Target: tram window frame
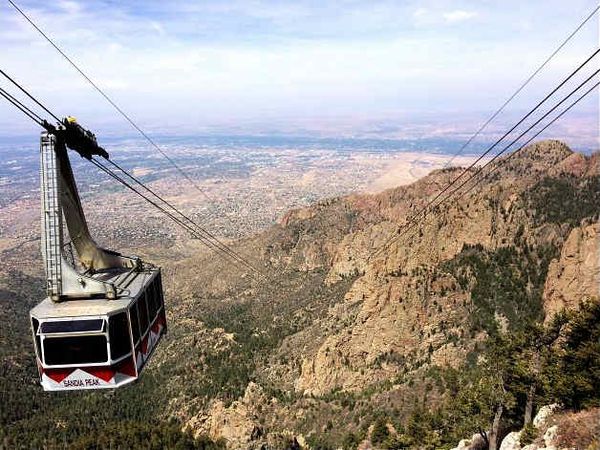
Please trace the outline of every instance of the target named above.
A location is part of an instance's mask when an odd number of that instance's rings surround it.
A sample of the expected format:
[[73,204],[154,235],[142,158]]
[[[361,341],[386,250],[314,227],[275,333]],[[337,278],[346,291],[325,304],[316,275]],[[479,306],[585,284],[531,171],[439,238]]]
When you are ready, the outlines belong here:
[[39,320],[34,317],[31,317],[32,326],[33,330],[34,339],[36,354],[41,360],[42,351],[41,344],[41,338],[39,332],[38,334],[39,326]]
[[140,328],[141,336],[143,336],[147,333],[150,323],[149,323],[147,303],[146,294],[145,292],[141,295],[140,295],[137,301],[137,305]]
[[158,293],[158,300],[159,310],[164,307],[164,298],[163,294],[162,277],[160,272],[159,272],[156,278],[157,282],[157,287],[158,287],[157,291]]
[[138,311],[137,304],[137,300],[129,307],[129,312],[131,325],[134,345],[138,343],[141,337],[142,333],[140,332],[139,321]]
[[101,333],[106,331],[106,321],[103,317],[98,319],[82,319],[60,320],[50,320],[42,322],[40,326],[40,332],[45,335],[69,333]]
[[108,332],[110,347],[110,356],[111,360],[117,360],[131,353],[132,351],[129,330],[129,321],[126,312],[119,312],[119,313],[109,316],[108,321]]
[[147,295],[149,295],[148,300],[148,304],[149,320],[150,324],[153,323],[159,309],[157,296],[156,285],[156,278],[154,278],[147,290]]
[[[63,366],[65,365],[78,366],[90,364],[104,364],[109,362],[109,355],[106,334],[94,334],[90,335],[84,335],[53,337],[44,337],[42,343],[44,350],[44,364],[47,366]],[[84,349],[77,352],[67,347],[77,344],[78,348]],[[80,357],[83,355],[86,356],[96,355],[101,357],[92,358],[90,357],[84,359]]]

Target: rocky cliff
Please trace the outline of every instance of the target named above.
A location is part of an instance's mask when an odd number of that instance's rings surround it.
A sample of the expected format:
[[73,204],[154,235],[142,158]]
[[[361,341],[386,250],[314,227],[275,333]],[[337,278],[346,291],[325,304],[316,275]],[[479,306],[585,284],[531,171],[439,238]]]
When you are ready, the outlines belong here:
[[[40,392],[26,315],[43,290],[43,279],[24,261],[0,278],[2,299],[0,345],[0,415],[8,427],[0,427],[0,448],[32,447],[81,449],[152,446],[156,448],[263,449],[450,448],[475,433],[482,438],[498,422],[497,438],[519,431],[528,416],[542,405],[559,401],[572,410],[564,412],[557,445],[570,448],[593,441],[588,438],[595,430],[581,424],[597,418],[600,401],[600,305],[598,298],[598,221],[600,198],[600,154],[583,156],[557,141],[543,141],[498,162],[476,186],[468,182],[458,196],[421,216],[414,216],[450,182],[464,173],[459,167],[435,171],[414,183],[374,194],[359,194],[331,199],[287,213],[278,224],[260,234],[231,244],[263,270],[266,279],[256,279],[246,271],[191,243],[184,253],[195,257],[172,263],[172,250],[162,254],[169,330],[139,382],[115,392],[93,392],[57,397]],[[564,308],[572,313],[556,314]]]
[[600,229],[598,223],[592,223],[573,228],[562,247],[559,257],[551,261],[546,281],[543,300],[547,318],[549,319],[557,312],[564,308],[575,309],[581,300],[600,296],[600,253],[599,249],[600,239],[599,233]]
[[[268,284],[253,283],[247,275],[231,269],[224,263],[201,258],[179,265],[172,273],[186,288],[173,314],[187,316],[192,308],[226,316],[236,351],[249,352],[244,361],[249,372],[242,376],[259,386],[265,407],[259,411],[248,403],[248,383],[241,381],[238,399],[231,403],[212,403],[197,414],[186,413],[188,427],[235,443],[234,447],[262,442],[270,436],[333,436],[332,442],[340,442],[344,434],[369,422],[369,409],[393,409],[402,417],[410,412],[409,404],[436,404],[444,395],[432,384],[431,371],[459,367],[476,354],[481,342],[495,330],[515,330],[529,322],[540,322],[563,307],[575,308],[582,298],[598,296],[598,202],[600,198],[600,157],[577,154],[556,140],[536,143],[514,156],[500,160],[479,184],[414,221],[410,218],[463,170],[458,168],[435,171],[413,184],[370,195],[357,195],[325,201],[311,207],[291,211],[272,229],[243,243],[242,252],[258,256],[261,265],[271,278]],[[209,332],[216,324],[213,319],[201,323]],[[331,429],[346,425],[349,430]]]

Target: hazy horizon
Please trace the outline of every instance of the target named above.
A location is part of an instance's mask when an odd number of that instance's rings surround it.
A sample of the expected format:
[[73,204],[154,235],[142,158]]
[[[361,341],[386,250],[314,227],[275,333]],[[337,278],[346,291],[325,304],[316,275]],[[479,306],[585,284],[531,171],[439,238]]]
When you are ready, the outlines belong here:
[[[183,2],[60,1],[48,4],[30,0],[17,2],[143,129],[154,135],[272,135],[353,138],[415,139],[427,138],[466,139],[518,87],[596,5],[592,0],[561,1],[495,4],[471,1],[346,2],[334,5],[311,2],[248,2],[188,4]],[[6,49],[1,67],[17,79],[59,115],[73,115],[98,134],[107,136],[132,135],[131,127],[5,2],[0,8],[0,40]],[[597,47],[598,17],[591,20],[491,126],[481,141],[490,140],[531,107]],[[594,94],[543,135],[594,148],[598,146],[598,94]],[[0,102],[0,136],[28,136],[37,128],[6,102]]]

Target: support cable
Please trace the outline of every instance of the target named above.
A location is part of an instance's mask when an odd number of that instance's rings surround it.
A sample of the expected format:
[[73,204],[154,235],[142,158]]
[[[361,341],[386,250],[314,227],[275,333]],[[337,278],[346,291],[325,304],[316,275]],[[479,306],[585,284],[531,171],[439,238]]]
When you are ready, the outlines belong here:
[[[446,192],[487,155],[502,141],[514,131],[521,124],[534,113],[558,91],[562,87],[570,80],[600,52],[600,48],[595,51],[555,88],[548,94],[532,109],[522,118],[508,131],[473,162],[467,167],[462,170],[460,174],[447,184],[433,199],[429,200],[425,206],[419,211],[409,218],[403,228],[407,228],[416,223],[416,221],[422,214],[427,212],[431,205]],[[396,236],[392,235],[381,247],[373,252],[367,259],[370,260],[375,257],[393,241]],[[400,233],[402,229],[396,231],[396,235]]]
[[189,224],[185,222],[137,189],[125,180],[120,177],[107,167],[102,164],[98,159],[92,158],[92,163],[101,170],[134,192],[166,215],[179,225],[190,232],[195,237],[210,248],[217,252],[226,255],[235,262],[244,266],[257,275],[264,277],[264,275],[256,268],[241,258],[237,254],[226,247],[231,253],[226,251],[218,244],[214,242]]
[[[134,182],[157,199],[163,204],[167,206],[177,213],[180,217],[197,229],[198,231],[214,242],[224,251],[228,252],[232,256],[246,264],[252,264],[241,255],[229,248],[226,244],[221,241],[213,234],[194,221],[169,202],[163,198],[153,190],[145,185],[144,183],[128,172],[114,161],[108,159],[107,161]],[[253,271],[254,270],[259,271],[253,266]]]
[[520,86],[487,120],[447,162],[443,168],[448,168],[458,155],[461,155],[465,148],[470,145],[472,141],[478,137],[481,133],[508,105],[538,74],[562,49],[579,31],[600,9],[600,3],[591,12],[567,37],[544,61]]
[[[516,150],[508,155],[506,158],[498,161],[487,174],[485,174],[471,186],[468,190],[461,194],[457,199],[468,193],[505,163],[517,153],[521,151],[537,137],[586,97],[600,85],[600,80],[591,87],[574,101],[558,115],[547,124],[540,129]],[[506,147],[504,150],[496,155],[469,177],[469,179],[464,183],[453,191],[453,193],[477,176],[507,150]],[[569,96],[562,100],[557,107],[570,97],[573,94],[569,94]],[[587,83],[588,79],[575,90],[579,90],[583,85]],[[594,75],[598,74],[600,69],[594,73]],[[441,203],[437,205],[438,207]]]
[[34,112],[27,107],[17,99],[9,93],[0,87],[0,95],[2,96],[27,116],[39,125],[42,126],[43,120]]
[[[107,160],[113,165],[160,201],[175,211],[189,223],[184,222],[144,195],[97,160],[92,158],[92,162],[100,169],[138,194],[189,231],[203,243],[213,250],[226,256],[263,277],[265,276],[254,266],[211,233],[203,228],[187,216],[161,197],[154,191],[146,186],[139,180],[116,163],[107,158]],[[20,101],[0,87],[0,94],[7,100],[26,115],[37,124],[43,127],[45,121]],[[32,100],[49,114],[60,122],[55,114],[40,102],[17,82],[0,69],[0,72],[22,91]],[[189,225],[190,222],[195,228],[195,229]]]
[[125,120],[163,156],[187,181],[211,203],[215,203],[213,199],[190,177],[183,170],[172,158],[168,156],[152,138],[140,128],[128,114],[120,107],[87,75],[78,66],[46,33],[38,27],[28,15],[11,0],[7,0],[31,25],[76,71],[120,114]]
[[18,83],[11,77],[5,72],[1,69],[0,68],[0,73],[14,85],[20,90],[24,93],[39,106],[51,116],[60,123],[62,121],[48,109],[34,97]]
[[[500,160],[487,174],[485,174],[464,192],[457,195],[453,200],[457,200],[463,197],[498,169],[502,165],[516,154],[524,149],[530,143],[543,132],[563,116],[600,85],[600,80],[590,88],[548,123],[535,133],[524,143],[516,150],[508,155],[505,159]],[[441,200],[434,208],[438,208],[444,203],[450,200],[454,195],[459,190],[476,177],[499,157],[518,140],[522,137],[542,120],[554,111],[592,78],[592,76],[597,75],[600,71],[600,69],[569,94],[554,107],[541,119],[515,140],[482,166],[475,171],[470,177]],[[398,241],[402,236],[407,234],[415,226],[406,228],[403,232],[388,243],[386,248]],[[414,237],[416,232],[410,236]]]

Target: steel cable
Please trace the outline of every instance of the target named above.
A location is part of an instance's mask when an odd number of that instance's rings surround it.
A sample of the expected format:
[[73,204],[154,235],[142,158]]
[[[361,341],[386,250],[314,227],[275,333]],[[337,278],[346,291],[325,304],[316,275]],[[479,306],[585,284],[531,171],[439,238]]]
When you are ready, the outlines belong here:
[[[238,255],[226,247],[227,251],[220,246],[224,244],[216,243],[206,237],[204,229],[201,232],[179,218],[144,194],[104,165],[98,160],[94,158],[90,161],[97,167],[108,175],[134,192],[139,196],[151,204],[193,235],[210,248],[219,253],[223,254],[236,262],[241,264],[256,274],[265,277],[261,272]],[[172,209],[176,210],[176,208],[172,207],[169,203],[162,199],[160,200],[164,203],[170,205]],[[177,212],[185,217],[191,222],[191,220],[178,211]]]
[[444,166],[446,168],[453,162],[455,158],[461,154],[468,145],[481,134],[481,133],[508,105],[537,75],[560,51],[579,31],[600,9],[600,3],[593,10],[566,38],[544,61],[520,86],[502,105],[499,109],[495,111],[493,115],[489,118],[487,120],[450,159]]
[[25,94],[52,117],[59,122],[61,122],[59,118],[55,115],[47,108],[40,102],[34,97],[18,83],[4,71],[0,68],[0,73],[14,85]]
[[245,263],[251,265],[255,271],[261,272],[253,266],[248,260],[238,253],[229,248],[226,244],[221,241],[213,234],[194,221],[169,202],[163,198],[153,190],[145,185],[144,183],[128,172],[112,160],[108,159],[107,161],[116,168],[141,187],[148,192],[165,205],[169,207],[190,224],[195,227],[207,238],[215,242],[221,248]]
[[502,141],[545,103],[562,87],[570,80],[597,55],[600,53],[600,49],[597,49],[567,77],[556,87],[548,94],[533,108],[508,131],[473,162],[467,167],[462,170],[460,174],[451,181],[432,199],[427,202],[426,205],[408,219],[401,229],[388,238],[380,248],[371,253],[367,259],[370,260],[380,254],[394,239],[397,235],[401,233],[402,228],[408,228],[415,223],[420,216],[427,212],[433,203],[444,194],[479,162],[487,155]]
[[[164,204],[165,204],[175,211],[188,222],[187,224],[141,193],[136,189],[97,160],[92,158],[92,163],[116,180],[123,184],[173,219],[177,223],[189,231],[203,243],[213,250],[226,256],[249,269],[254,273],[266,278],[264,274],[243,257],[233,250],[211,233],[203,228],[147,186],[116,163],[108,159],[109,162]],[[37,124],[42,126],[45,121],[25,105],[9,93],[0,87],[0,94],[8,101],[25,114]],[[58,117],[26,90],[17,82],[0,69],[0,72],[6,77],[32,100],[54,118]],[[188,224],[192,223],[193,227]]]
[[[544,131],[556,122],[600,85],[600,81],[597,82],[583,94],[574,101],[566,108],[524,142],[518,149],[511,153],[505,158],[498,161],[487,174],[485,174],[464,192],[458,194],[453,200],[457,201],[473,190],[477,186],[504,164],[522,150]],[[443,202],[449,201],[453,195],[467,183],[479,175],[482,171],[496,160],[501,155],[499,154],[489,161],[450,194],[434,208],[439,208]],[[420,228],[415,230],[410,236],[407,231],[389,243],[388,247],[392,245],[405,235],[407,240],[415,237]]]
[[43,120],[34,112],[27,107],[17,99],[9,93],[0,87],[0,93],[3,97],[17,108],[36,123],[42,127]]
[[83,71],[43,30],[35,24],[31,18],[12,0],[7,0],[31,25],[73,68],[115,109],[121,116],[169,162],[189,183],[211,203],[216,202],[189,176],[185,172],[172,158],[168,156],[152,138],[138,126],[130,116],[120,107],[87,75]]

